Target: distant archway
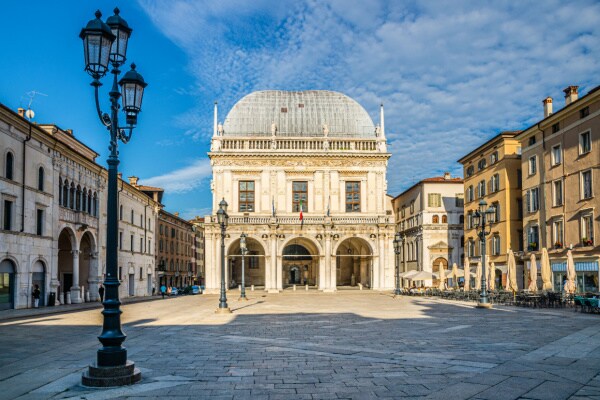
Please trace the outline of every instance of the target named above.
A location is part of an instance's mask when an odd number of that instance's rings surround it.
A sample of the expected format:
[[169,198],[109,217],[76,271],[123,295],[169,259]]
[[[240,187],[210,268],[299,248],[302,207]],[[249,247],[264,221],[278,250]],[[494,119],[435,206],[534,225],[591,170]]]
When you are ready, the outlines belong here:
[[353,237],[342,241],[337,248],[336,253],[336,286],[358,286],[359,284],[367,288],[372,288],[372,252],[371,247],[367,241],[361,238]]
[[[244,280],[246,287],[254,286],[257,287],[265,287],[265,282],[266,265],[265,262],[265,251],[263,245],[257,239],[247,236],[246,241],[247,252],[244,258]],[[228,270],[229,288],[236,288],[241,285],[242,269],[242,256],[240,248],[240,240],[236,239],[230,246],[227,252]]]
[[36,284],[38,285],[41,293],[40,298],[39,305],[40,307],[45,306],[46,292],[46,268],[45,264],[41,260],[37,260],[33,265],[32,270],[32,291]]
[[[440,263],[441,263],[445,271],[446,276],[449,273],[448,268],[448,261],[446,258],[442,257],[438,257],[433,261],[432,268],[432,272],[438,276],[440,276]],[[432,285],[435,287],[439,286],[440,280],[438,279],[433,279]]]
[[15,297],[15,280],[16,266],[13,260],[5,259],[0,262],[0,310],[10,309],[14,309]]
[[319,286],[319,251],[316,245],[309,239],[302,237],[296,237],[287,242],[282,251],[282,287],[289,287],[293,285],[300,285]]

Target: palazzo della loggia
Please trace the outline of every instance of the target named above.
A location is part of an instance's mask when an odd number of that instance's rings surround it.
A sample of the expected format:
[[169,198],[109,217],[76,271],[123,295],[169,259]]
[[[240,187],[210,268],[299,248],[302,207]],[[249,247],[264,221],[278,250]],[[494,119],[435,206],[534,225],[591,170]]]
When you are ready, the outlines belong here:
[[234,105],[222,124],[218,123],[217,106],[215,102],[214,130],[209,155],[212,168],[212,215],[205,218],[206,289],[213,292],[221,286],[221,230],[215,215],[223,198],[228,204],[228,221],[225,239],[225,281],[228,288],[237,288],[241,283],[242,257],[240,249],[240,234],[246,234],[248,251],[244,259],[246,287],[277,293],[284,289],[334,291],[341,287],[381,290],[394,287],[395,262],[393,246],[394,224],[391,199],[387,194],[386,170],[389,157],[386,144],[383,105],[380,110],[380,121],[376,127],[364,108],[353,99],[339,92],[313,90],[309,91],[258,91],[245,96]]

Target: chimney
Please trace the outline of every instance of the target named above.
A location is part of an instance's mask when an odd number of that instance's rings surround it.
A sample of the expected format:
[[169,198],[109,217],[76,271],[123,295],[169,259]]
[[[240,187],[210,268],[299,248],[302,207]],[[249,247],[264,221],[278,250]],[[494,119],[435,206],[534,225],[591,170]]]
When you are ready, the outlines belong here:
[[19,116],[23,118],[25,117],[25,109],[21,108],[18,108],[17,111]]
[[138,184],[138,180],[139,178],[135,176],[131,176],[129,177],[128,177],[130,185],[135,186],[139,185]]
[[122,180],[122,174],[120,171],[118,174],[118,179],[121,180]]
[[569,105],[570,104],[578,99],[578,86],[568,86],[567,88],[563,90],[565,94],[565,106]]
[[65,131],[68,135],[73,136],[73,130],[71,129],[66,129]]
[[179,212],[175,212],[174,215],[177,217],[179,217]]
[[450,172],[445,172],[444,175],[444,180],[449,180],[451,179],[451,175]]
[[553,111],[552,104],[552,99],[551,97],[547,97],[542,101],[544,110],[544,118],[546,118],[551,115],[552,115]]

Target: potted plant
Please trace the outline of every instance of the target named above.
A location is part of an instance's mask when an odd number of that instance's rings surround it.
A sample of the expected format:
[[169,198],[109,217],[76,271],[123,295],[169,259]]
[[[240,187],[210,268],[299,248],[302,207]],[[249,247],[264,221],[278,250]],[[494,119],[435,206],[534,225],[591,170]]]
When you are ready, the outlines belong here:
[[529,250],[532,251],[536,251],[537,249],[537,244],[536,242],[533,242],[529,243]]
[[561,242],[560,241],[556,241],[554,245],[555,249],[561,249],[563,246]]
[[583,238],[582,239],[582,245],[585,246],[592,246],[593,244],[593,240],[591,239],[589,239],[585,237]]

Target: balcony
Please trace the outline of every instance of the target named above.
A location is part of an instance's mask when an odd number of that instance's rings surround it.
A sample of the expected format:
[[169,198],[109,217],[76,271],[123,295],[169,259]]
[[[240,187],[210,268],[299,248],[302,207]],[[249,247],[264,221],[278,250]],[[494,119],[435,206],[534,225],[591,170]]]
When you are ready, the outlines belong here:
[[[334,216],[330,217],[320,216],[303,216],[303,225],[322,225],[329,221],[335,225],[382,224],[392,223],[392,216]],[[264,225],[272,223],[279,224],[300,224],[299,215],[291,216],[279,216],[275,217],[265,216],[237,216],[229,217],[228,224],[241,224]],[[216,216],[207,217],[206,222],[211,222],[216,223]]]
[[59,219],[62,221],[92,228],[97,230],[98,226],[98,219],[86,213],[79,211],[74,210],[60,206],[59,211]]

